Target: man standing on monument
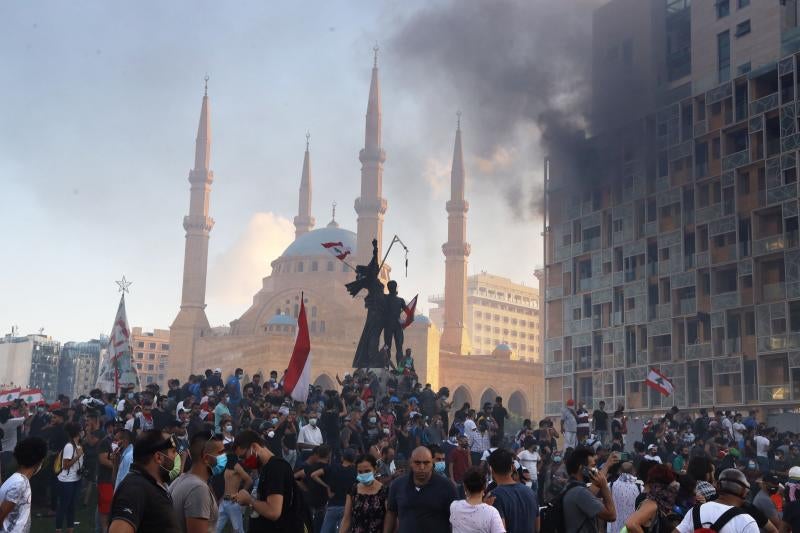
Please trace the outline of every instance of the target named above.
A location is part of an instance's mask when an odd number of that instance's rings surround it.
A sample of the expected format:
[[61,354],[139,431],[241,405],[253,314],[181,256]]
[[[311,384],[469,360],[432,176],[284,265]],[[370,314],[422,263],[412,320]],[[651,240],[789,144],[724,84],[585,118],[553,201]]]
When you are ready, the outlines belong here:
[[389,292],[385,297],[384,334],[384,341],[387,351],[387,356],[390,357],[392,341],[394,339],[395,349],[395,355],[397,363],[399,366],[403,351],[403,345],[404,337],[403,328],[400,319],[401,313],[406,309],[406,303],[403,298],[399,297],[397,291],[397,283],[394,279],[388,282],[387,287]]

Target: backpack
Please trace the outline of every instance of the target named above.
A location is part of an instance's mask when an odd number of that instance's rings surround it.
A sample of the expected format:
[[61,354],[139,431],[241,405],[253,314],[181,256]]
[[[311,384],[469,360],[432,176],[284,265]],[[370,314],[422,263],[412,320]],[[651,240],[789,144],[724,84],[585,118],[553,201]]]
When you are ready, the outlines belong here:
[[577,482],[570,482],[561,492],[561,493],[544,507],[540,512],[541,518],[541,526],[540,531],[556,533],[564,533],[566,530],[564,515],[564,496],[572,489],[583,485]]
[[701,505],[698,505],[693,508],[692,513],[694,532],[697,533],[719,533],[724,526],[733,518],[741,514],[746,514],[743,510],[736,507],[732,507],[724,512],[713,524],[706,525],[701,523],[700,514]]
[[53,464],[53,471],[55,475],[59,475],[61,473],[63,465],[63,447],[57,454],[54,459]]

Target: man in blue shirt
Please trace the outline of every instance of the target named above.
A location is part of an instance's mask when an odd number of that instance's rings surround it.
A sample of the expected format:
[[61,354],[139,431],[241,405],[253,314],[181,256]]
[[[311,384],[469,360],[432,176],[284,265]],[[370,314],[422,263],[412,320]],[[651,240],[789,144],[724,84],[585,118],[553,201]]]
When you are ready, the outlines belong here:
[[128,474],[133,460],[133,436],[131,432],[124,429],[120,429],[115,433],[114,442],[117,446],[115,453],[121,454],[120,461],[115,482],[115,491],[122,481]]
[[499,512],[505,524],[507,533],[523,532],[528,533],[537,531],[538,504],[533,490],[525,485],[514,480],[512,476],[514,457],[510,451],[502,448],[498,448],[488,456],[488,462],[491,468],[492,476],[498,486],[490,492],[495,499],[493,505]]

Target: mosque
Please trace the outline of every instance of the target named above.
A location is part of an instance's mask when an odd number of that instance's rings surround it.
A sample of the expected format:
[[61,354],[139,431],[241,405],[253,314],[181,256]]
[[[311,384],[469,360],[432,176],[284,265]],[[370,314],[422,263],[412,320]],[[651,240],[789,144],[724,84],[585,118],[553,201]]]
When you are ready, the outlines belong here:
[[[249,373],[274,370],[281,373],[287,366],[293,348],[301,291],[306,307],[312,346],[312,380],[324,388],[335,388],[335,376],[349,371],[366,314],[363,297],[352,298],[343,286],[354,279],[353,271],[323,248],[321,243],[338,242],[354,251],[349,264],[366,264],[371,256],[373,238],[378,240],[379,255],[385,253],[382,230],[388,203],[382,196],[382,175],[386,156],[381,137],[381,102],[376,49],[367,104],[364,148],[360,150],[361,192],[355,203],[357,222],[356,232],[340,227],[334,217],[325,227],[317,227],[312,212],[312,177],[310,155],[307,142],[300,183],[295,239],[271,265],[271,274],[262,279],[262,287],[253,297],[252,305],[223,333],[211,328],[205,312],[205,298],[209,237],[215,221],[209,215],[210,193],[214,175],[210,169],[211,125],[208,92],[203,95],[196,145],[195,163],[190,173],[190,209],[182,224],[186,233],[181,305],[170,331],[169,376],[183,377],[217,366],[229,370],[239,366]],[[514,416],[542,418],[544,385],[542,363],[511,359],[509,351],[500,349],[491,354],[472,354],[466,324],[467,260],[471,249],[466,240],[465,174],[459,122],[456,132],[451,179],[451,198],[446,205],[448,216],[448,241],[443,246],[446,267],[444,323],[441,332],[427,317],[418,315],[405,332],[405,346],[412,349],[420,381],[436,388],[447,385],[458,408],[466,400],[474,406],[500,396]],[[413,294],[413,289],[400,283],[400,295]],[[388,282],[390,271],[387,266],[381,273],[381,279]]]

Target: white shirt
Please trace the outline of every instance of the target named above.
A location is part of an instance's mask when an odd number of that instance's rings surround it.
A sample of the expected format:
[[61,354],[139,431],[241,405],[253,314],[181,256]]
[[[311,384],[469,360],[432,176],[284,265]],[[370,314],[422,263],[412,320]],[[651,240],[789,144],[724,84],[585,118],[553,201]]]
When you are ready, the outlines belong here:
[[84,457],[82,453],[79,458],[79,459],[68,468],[64,468],[64,463],[68,460],[73,459],[77,451],[75,446],[70,441],[63,447],[62,458],[62,469],[58,476],[58,480],[62,482],[76,482],[81,480],[80,471],[83,465]]
[[726,417],[725,416],[722,420],[722,424],[723,428],[727,431],[729,438],[733,438],[733,427],[732,423],[730,419]]
[[[719,533],[758,533],[759,529],[753,517],[748,514],[740,514],[731,519],[726,525],[722,527]],[[732,507],[715,502],[709,502],[704,504],[700,508],[700,519],[703,524],[712,524],[726,511]],[[681,522],[676,529],[681,533],[690,533],[694,532],[693,514],[691,511],[686,514]]]
[[0,488],[0,503],[6,501],[16,504],[4,520],[2,524],[2,531],[9,533],[29,533],[31,524],[31,500],[32,496],[30,484],[28,478],[19,473],[14,473],[4,482]]
[[450,505],[450,521],[453,533],[505,533],[506,529],[503,525],[500,515],[497,509],[492,506],[482,503],[476,505],[472,505],[465,500],[455,500]]
[[26,419],[22,417],[8,419],[4,424],[0,424],[0,427],[4,433],[2,440],[2,450],[5,451],[12,452],[16,446],[17,442],[17,428],[23,424]]
[[323,444],[323,438],[320,428],[306,424],[300,428],[300,431],[298,437],[298,443],[308,444],[317,446]]
[[733,434],[735,440],[739,441],[743,439],[743,433],[746,432],[746,426],[740,422],[736,422],[732,424]]
[[519,460],[523,467],[527,468],[533,478],[535,479],[537,474],[537,466],[540,459],[540,456],[537,451],[531,452],[526,449],[524,449],[519,452],[517,456]]
[[646,460],[650,461],[654,461],[662,465],[662,461],[660,456],[656,455],[651,455],[647,454],[642,457]]
[[770,443],[769,439],[763,436],[759,435],[754,438],[757,449],[757,456],[762,457],[768,457],[768,451]]

